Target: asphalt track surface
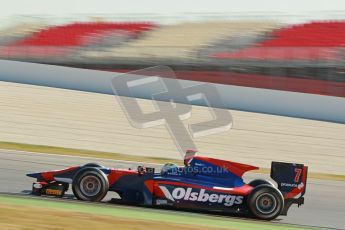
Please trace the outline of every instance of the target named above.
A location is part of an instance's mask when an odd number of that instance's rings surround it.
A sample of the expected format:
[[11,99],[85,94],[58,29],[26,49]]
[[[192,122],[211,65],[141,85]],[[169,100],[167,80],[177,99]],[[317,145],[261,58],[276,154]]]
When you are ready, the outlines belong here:
[[[57,169],[92,162],[96,162],[108,167],[127,167],[135,168],[138,164],[130,162],[119,161],[82,157],[75,157],[46,154],[42,154],[14,151],[0,150],[0,193],[5,193],[16,194],[20,193],[27,194],[31,187],[32,179],[25,176],[26,173]],[[299,225],[339,229],[345,229],[345,183],[340,181],[332,181],[308,179],[307,190],[305,197],[305,203],[302,207],[292,206],[289,211],[288,216],[281,216],[273,222],[282,223],[295,224]],[[245,177],[245,181],[260,177],[265,179],[266,175],[250,174]]]

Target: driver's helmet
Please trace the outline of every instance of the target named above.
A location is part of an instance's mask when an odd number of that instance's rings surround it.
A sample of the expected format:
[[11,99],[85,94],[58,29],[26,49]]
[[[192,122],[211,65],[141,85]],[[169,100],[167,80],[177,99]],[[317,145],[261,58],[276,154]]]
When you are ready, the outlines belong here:
[[168,173],[169,171],[169,174],[176,174],[178,170],[178,166],[176,164],[172,163],[167,163],[162,167],[161,172],[161,174],[164,175]]

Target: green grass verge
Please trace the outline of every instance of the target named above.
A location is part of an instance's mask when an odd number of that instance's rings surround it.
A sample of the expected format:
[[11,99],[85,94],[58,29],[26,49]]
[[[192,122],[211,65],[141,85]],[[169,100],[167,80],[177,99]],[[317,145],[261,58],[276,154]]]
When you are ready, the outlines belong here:
[[[20,143],[4,142],[0,142],[0,149],[15,150],[32,152],[37,153],[44,153],[66,155],[74,156],[91,157],[108,159],[130,161],[141,162],[156,163],[163,164],[168,162],[175,163],[179,165],[183,164],[182,160],[171,159],[169,158],[150,157],[121,154],[119,153],[106,152],[87,150],[75,149],[59,147],[40,145],[24,144]],[[319,173],[309,172],[307,177],[317,179],[332,180],[345,181],[345,175],[340,175],[323,173]],[[255,173],[263,173],[268,174],[271,170],[266,168],[261,168],[261,169],[253,171]]]
[[266,222],[235,219],[228,217],[215,217],[197,214],[182,212],[173,212],[154,209],[146,209],[133,207],[104,205],[84,203],[66,202],[48,200],[32,198],[16,197],[14,196],[0,195],[0,204],[14,205],[34,207],[38,208],[42,207],[47,208],[92,214],[100,215],[113,216],[136,220],[140,220],[164,222],[179,224],[185,224],[216,228],[249,230],[253,229],[260,230],[269,230],[273,229],[280,230],[307,229],[317,229],[299,226],[282,224],[277,224]]

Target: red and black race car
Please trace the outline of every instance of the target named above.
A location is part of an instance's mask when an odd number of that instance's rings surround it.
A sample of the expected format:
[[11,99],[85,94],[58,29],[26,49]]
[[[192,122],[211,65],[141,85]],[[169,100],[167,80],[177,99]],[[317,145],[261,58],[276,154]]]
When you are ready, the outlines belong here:
[[249,183],[244,183],[242,176],[246,171],[258,169],[258,167],[234,162],[199,156],[193,156],[185,159],[183,168],[171,163],[165,164],[158,173],[152,168],[146,168],[140,165],[137,170],[108,168],[92,163],[81,166],[72,167],[62,170],[26,174],[38,180],[33,183],[32,193],[36,195],[44,195],[63,196],[71,184],[74,195],[78,199],[88,201],[101,201],[109,191],[117,192],[120,198],[119,203],[142,206],[165,207],[188,210],[211,211],[229,213],[239,213],[265,220],[271,220],[280,215],[286,215],[290,206],[295,202],[299,206],[303,204],[307,178],[307,166],[300,164],[277,162],[271,162],[271,178],[277,183],[276,187],[272,182],[261,179],[254,180]]

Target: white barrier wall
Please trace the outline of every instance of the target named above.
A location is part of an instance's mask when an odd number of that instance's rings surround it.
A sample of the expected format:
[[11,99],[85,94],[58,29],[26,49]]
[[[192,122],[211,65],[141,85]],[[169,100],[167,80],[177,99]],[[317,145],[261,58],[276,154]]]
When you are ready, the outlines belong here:
[[[226,108],[240,110],[263,113],[287,116],[344,123],[345,123],[345,98],[318,95],[283,91],[254,88],[226,85],[214,84],[224,101]],[[0,60],[0,81],[4,81],[21,83],[45,86],[93,92],[108,94],[112,94],[110,80],[120,74],[117,73],[73,68],[39,64],[27,63],[12,61]],[[148,85],[139,90],[135,95],[140,97],[150,99],[151,93],[156,91],[153,85]],[[183,86],[193,85],[195,83],[188,81],[180,81]]]

